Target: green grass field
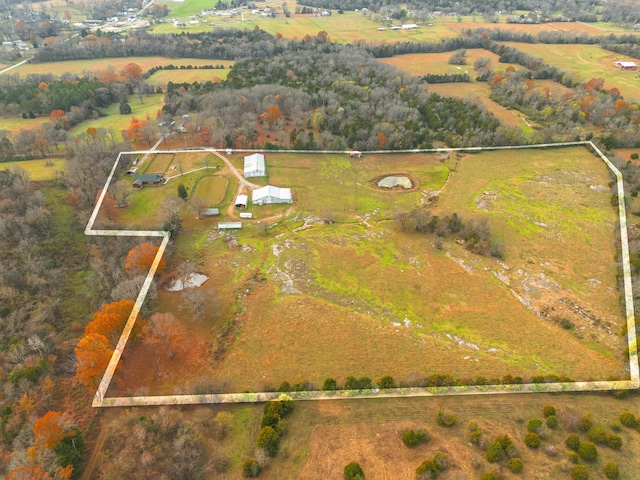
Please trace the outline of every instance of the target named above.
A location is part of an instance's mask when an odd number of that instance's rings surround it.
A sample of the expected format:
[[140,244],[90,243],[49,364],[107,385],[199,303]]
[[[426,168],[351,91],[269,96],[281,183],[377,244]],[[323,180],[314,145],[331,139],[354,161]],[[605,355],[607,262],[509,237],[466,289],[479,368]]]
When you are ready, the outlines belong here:
[[165,174],[173,162],[175,154],[169,153],[159,153],[154,155],[151,159],[146,161],[140,170],[144,170],[140,173],[151,174],[155,173],[158,174]]
[[628,58],[602,48],[596,45],[553,45],[551,49],[550,45],[536,44],[525,44],[509,42],[505,42],[506,45],[522,50],[535,57],[542,58],[545,62],[568,72],[578,72],[581,76],[581,80],[585,82],[592,78],[602,78],[606,81],[604,87],[608,89],[615,87],[619,89],[626,100],[636,100],[640,99],[638,91],[638,72],[630,71],[623,71],[612,63],[617,60],[629,60]]
[[203,199],[211,206],[221,205],[225,198],[229,184],[229,179],[223,176],[215,175],[217,176],[210,176],[200,179],[195,187],[195,191],[194,196]]
[[24,119],[20,117],[0,117],[0,130],[5,130],[14,133],[18,132],[20,130],[36,130],[43,124],[49,121],[48,116],[42,116],[32,119]]
[[66,160],[63,158],[49,158],[47,159],[41,159],[21,161],[5,162],[0,163],[0,169],[11,169],[15,167],[22,168],[29,174],[29,178],[33,181],[43,181],[54,180],[56,176],[63,173],[66,167]]
[[[305,379],[319,385],[327,375],[343,381],[347,375],[407,379],[416,374],[447,373],[459,378],[500,378],[504,375],[558,374],[581,380],[624,374],[620,333],[624,324],[619,309],[615,261],[615,213],[609,202],[609,173],[601,161],[582,148],[494,152],[446,158],[432,154],[365,155],[360,161],[341,155],[288,154],[266,153],[269,184],[292,187],[295,204],[252,208],[254,218],[233,234],[234,242],[210,229],[211,222],[195,221],[185,208],[183,230],[175,247],[178,259],[192,258],[210,278],[203,290],[208,298],[215,293],[216,307],[193,330],[217,332],[225,322],[235,319],[241,326],[221,361],[203,366],[201,372],[229,383],[231,391],[261,390],[287,380],[293,383]],[[504,262],[473,254],[452,240],[446,240],[441,250],[432,246],[433,237],[402,230],[392,218],[395,213],[419,208],[428,190],[443,189],[432,212],[442,217],[455,212],[467,220],[487,219],[493,238],[504,244]],[[175,195],[176,183],[157,188],[144,188],[120,214],[125,224],[139,224],[145,214],[153,216],[164,198]],[[405,174],[419,184],[411,191],[385,191],[373,185],[384,174]],[[184,302],[176,293],[160,292],[159,304],[191,325]],[[192,369],[177,359],[175,370],[153,386],[165,394],[179,387],[183,373]],[[211,346],[203,345],[198,358],[220,347],[214,333]],[[132,391],[151,386],[126,375]],[[236,191],[237,182],[231,176],[224,207]],[[197,175],[183,177],[189,192],[193,191]],[[134,357],[145,356],[140,346],[132,346]],[[570,330],[559,325],[562,317],[571,321]],[[256,271],[265,276],[264,282],[254,283]],[[229,219],[226,208],[220,220]],[[252,293],[239,298],[237,291]]]

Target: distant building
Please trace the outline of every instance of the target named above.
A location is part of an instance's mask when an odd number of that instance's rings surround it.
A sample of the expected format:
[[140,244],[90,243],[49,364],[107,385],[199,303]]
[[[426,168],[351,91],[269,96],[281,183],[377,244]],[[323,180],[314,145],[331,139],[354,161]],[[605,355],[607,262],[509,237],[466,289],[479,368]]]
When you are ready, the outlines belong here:
[[239,215],[240,218],[247,219],[251,219],[253,216],[251,212],[241,212]]
[[623,70],[635,70],[639,67],[638,66],[635,62],[627,61],[617,61],[613,63],[615,64],[614,65],[618,66]]
[[204,216],[216,216],[220,215],[219,209],[217,208],[208,208],[204,210],[203,209],[202,214]]
[[268,185],[254,190],[252,191],[252,202],[258,205],[273,204],[292,203],[292,199],[291,190],[288,188],[281,188]]
[[164,174],[137,174],[134,179],[133,188],[140,189],[145,186],[158,186],[162,184],[164,180]]
[[349,154],[350,158],[361,158],[362,156],[362,152],[353,150],[355,151],[350,151]]
[[244,194],[241,194],[236,197],[235,203],[235,207],[239,209],[243,209],[247,208],[248,202],[248,196]]
[[264,155],[259,153],[255,153],[244,157],[244,175],[246,178],[253,177],[262,177],[266,175],[266,172]]
[[401,28],[404,30],[417,29],[418,27],[418,25],[416,24],[403,24]]
[[242,223],[240,222],[219,222],[218,225],[218,229],[238,229],[242,228]]

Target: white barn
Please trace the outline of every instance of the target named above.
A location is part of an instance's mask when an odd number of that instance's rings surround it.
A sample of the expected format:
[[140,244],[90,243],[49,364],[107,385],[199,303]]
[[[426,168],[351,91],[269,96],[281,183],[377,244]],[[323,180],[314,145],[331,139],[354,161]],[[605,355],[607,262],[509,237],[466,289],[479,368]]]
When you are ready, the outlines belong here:
[[252,191],[252,201],[254,204],[261,205],[279,203],[292,203],[292,199],[291,190],[288,188],[281,188],[268,185],[254,190]]
[[255,153],[244,157],[244,176],[248,178],[249,177],[262,177],[266,175],[265,162],[264,155],[259,153]]

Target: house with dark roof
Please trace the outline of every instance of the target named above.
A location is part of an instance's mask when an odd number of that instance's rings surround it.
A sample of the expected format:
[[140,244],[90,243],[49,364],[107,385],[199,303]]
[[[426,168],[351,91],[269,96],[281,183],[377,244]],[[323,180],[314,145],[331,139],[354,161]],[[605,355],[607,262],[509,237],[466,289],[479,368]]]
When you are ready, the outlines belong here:
[[158,186],[162,184],[164,180],[164,174],[138,174],[134,176],[133,188],[140,189],[144,186]]

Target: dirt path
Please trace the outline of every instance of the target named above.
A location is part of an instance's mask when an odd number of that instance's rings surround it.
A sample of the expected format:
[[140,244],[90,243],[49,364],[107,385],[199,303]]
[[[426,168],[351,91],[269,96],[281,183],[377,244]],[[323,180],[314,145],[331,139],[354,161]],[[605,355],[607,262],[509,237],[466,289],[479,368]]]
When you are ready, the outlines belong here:
[[106,428],[103,428],[102,421],[99,430],[99,434],[96,440],[90,455],[85,465],[79,480],[90,480],[98,476],[93,474],[97,466],[98,457],[103,447],[106,436]]
[[227,158],[217,151],[211,149],[211,153],[212,153],[222,159],[226,164],[229,168],[232,173],[236,176],[241,184],[251,189],[259,188],[259,186],[246,180],[244,177]]

